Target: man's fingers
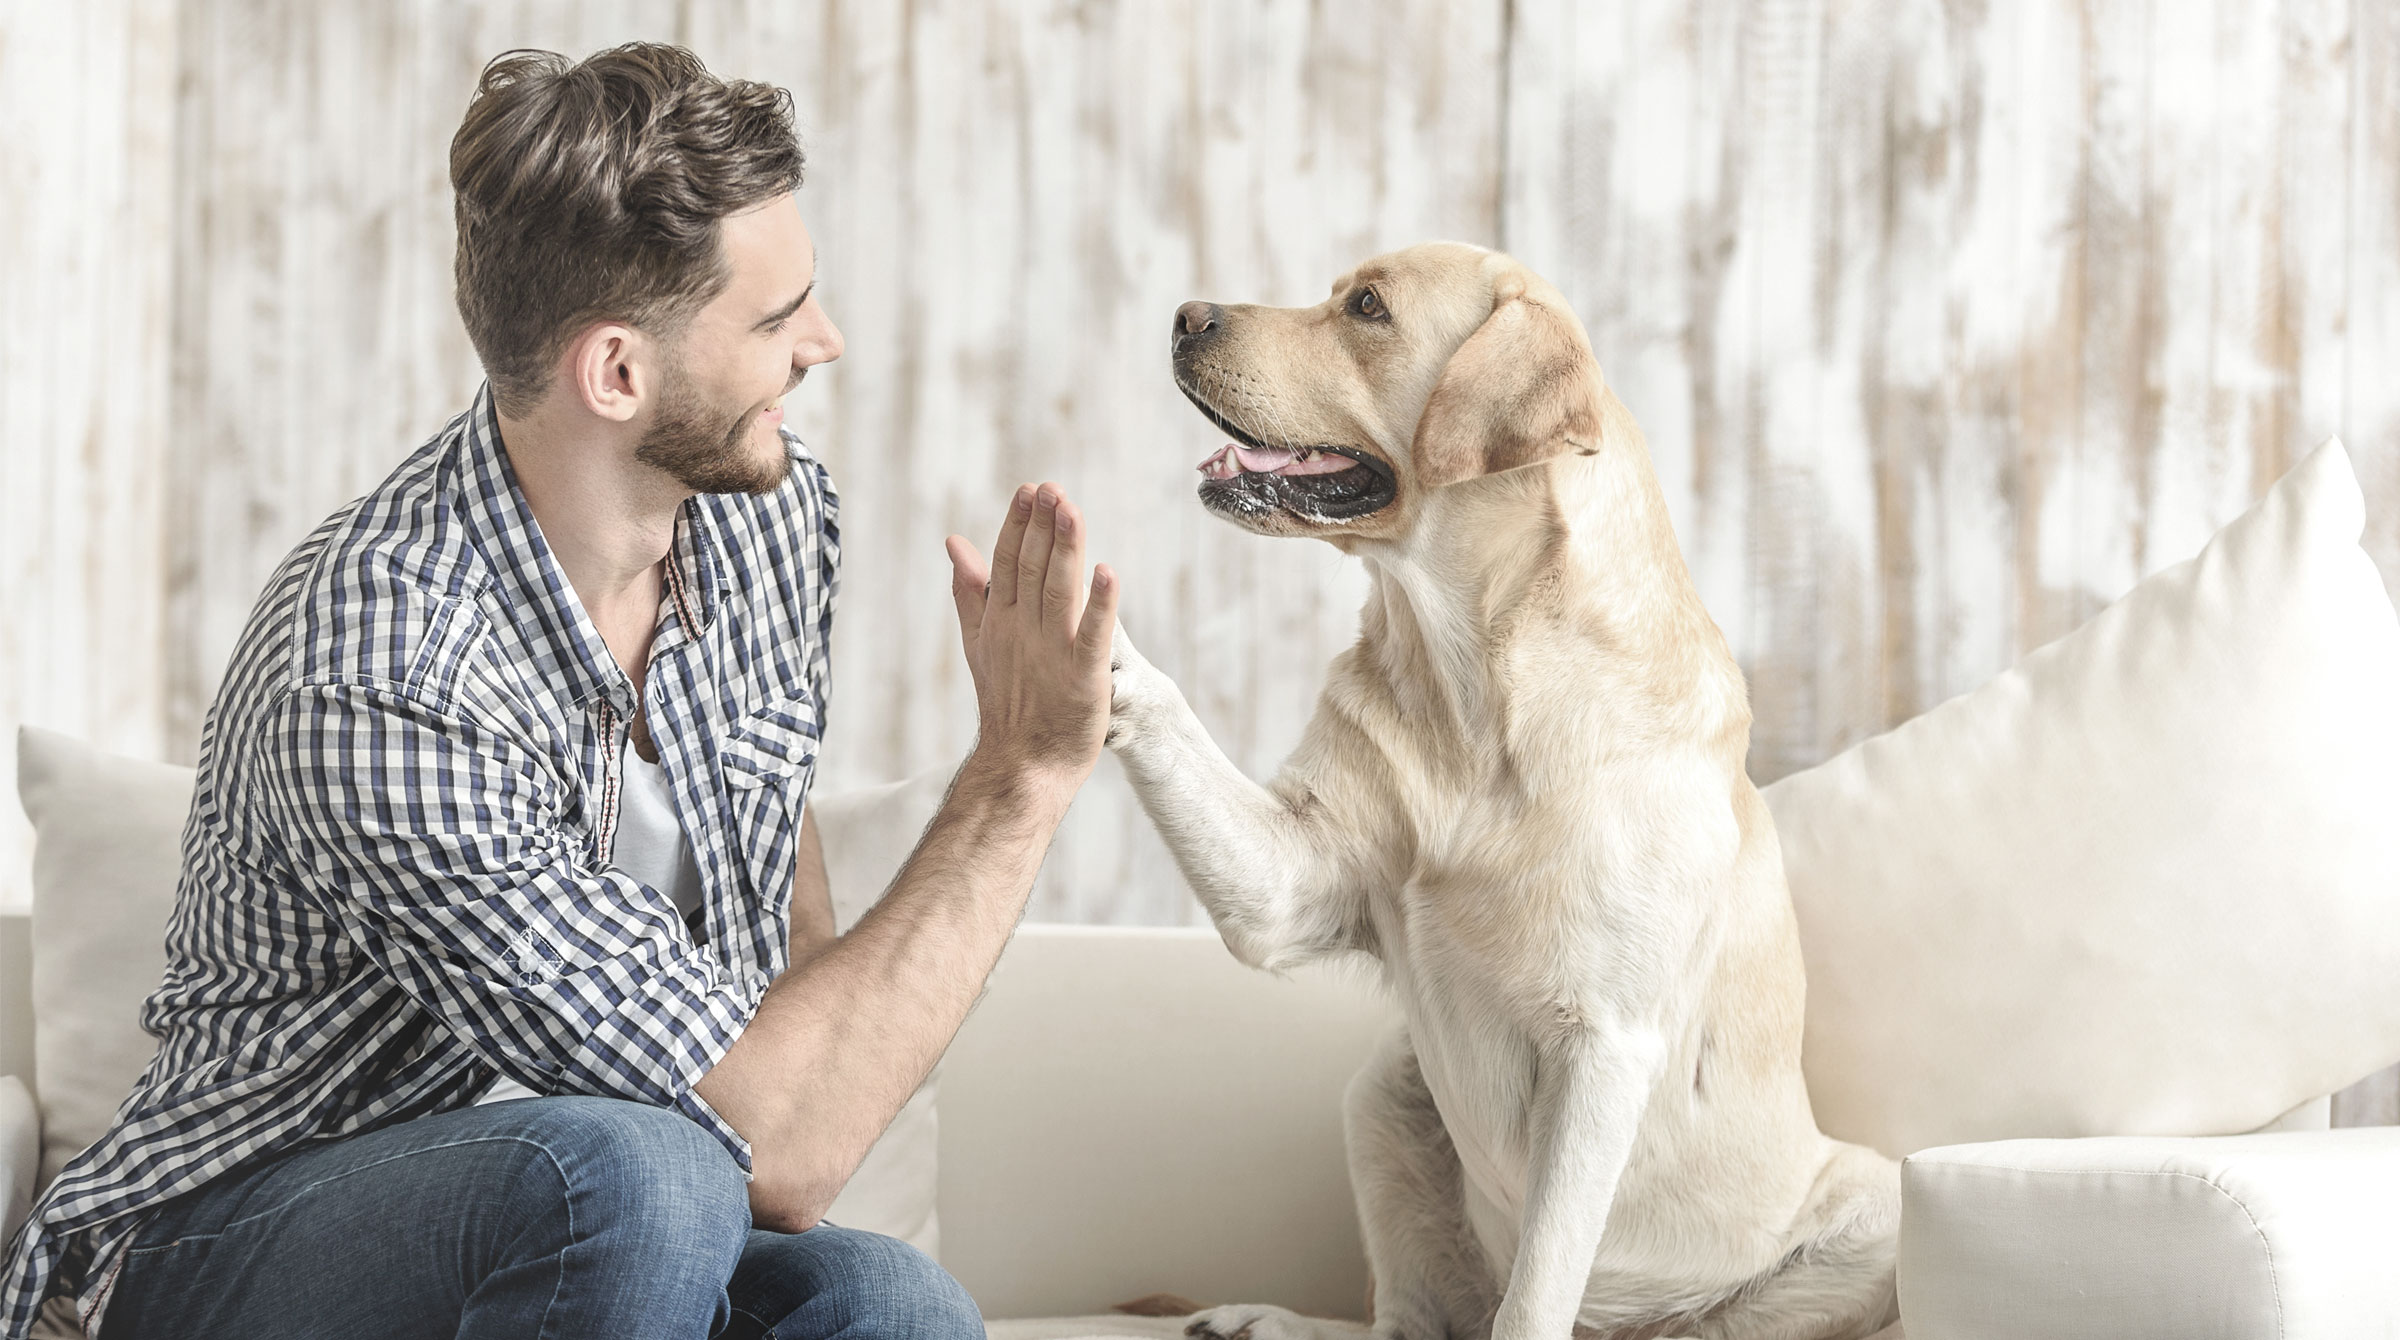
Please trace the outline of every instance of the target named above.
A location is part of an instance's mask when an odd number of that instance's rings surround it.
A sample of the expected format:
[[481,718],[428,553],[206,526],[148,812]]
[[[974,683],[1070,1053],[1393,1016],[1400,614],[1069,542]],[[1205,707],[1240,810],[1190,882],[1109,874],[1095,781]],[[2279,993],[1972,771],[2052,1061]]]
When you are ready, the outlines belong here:
[[1086,665],[1108,665],[1117,622],[1120,585],[1112,569],[1107,564],[1100,564],[1094,569],[1089,598],[1084,608],[1077,637],[1077,652]]
[[971,653],[976,645],[984,609],[989,572],[973,545],[962,536],[952,535],[945,540],[945,548],[953,566],[952,592],[961,628],[962,640]]
[[1054,485],[1045,483],[1036,493],[1030,521],[1023,533],[1022,543],[1017,556],[1015,598],[1019,603],[1042,599],[1043,582],[1055,539],[1055,509],[1061,495]]
[[1062,498],[1055,509],[1054,543],[1043,580],[1042,626],[1058,634],[1072,636],[1079,628],[1078,620],[1083,606],[1083,526],[1079,511],[1072,503]]
[[990,571],[992,587],[991,596],[1003,606],[1016,602],[1021,547],[1033,517],[1035,489],[1030,485],[1021,485],[1015,492],[995,544]]

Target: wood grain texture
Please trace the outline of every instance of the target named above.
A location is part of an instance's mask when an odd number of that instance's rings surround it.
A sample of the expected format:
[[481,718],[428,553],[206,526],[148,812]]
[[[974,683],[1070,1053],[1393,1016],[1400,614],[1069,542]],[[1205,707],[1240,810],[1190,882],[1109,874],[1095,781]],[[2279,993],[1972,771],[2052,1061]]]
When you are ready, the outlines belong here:
[[21,910],[29,903],[30,832],[14,799],[15,725],[29,721],[132,753],[154,757],[165,747],[162,623],[166,479],[170,464],[170,409],[165,384],[175,26],[171,0],[99,0],[69,6],[12,0],[0,11],[0,331],[0,909]]
[[[1302,302],[1367,253],[1439,235],[1507,246],[1554,280],[1583,314],[1612,383],[1644,424],[1694,574],[1753,682],[1755,775],[1771,781],[1967,689],[2194,548],[2320,438],[2345,435],[2369,495],[2369,551],[2400,575],[2400,8],[2377,0],[1617,0],[1316,0],[1027,0],[309,3],[304,0],[4,0],[0,75],[11,176],[36,186],[0,198],[0,722],[32,720],[187,759],[232,640],[266,572],[320,517],[369,486],[467,400],[479,375],[451,306],[446,146],[481,63],[511,45],[584,53],[635,36],[687,42],[719,69],[792,88],[811,159],[802,200],[849,353],[793,397],[792,417],[842,485],[847,564],[824,783],[839,787],[948,764],[968,747],[973,711],[946,599],[941,536],[960,529],[984,545],[1011,484],[1054,477],[1087,506],[1098,550],[1127,578],[1127,625],[1244,768],[1264,774],[1299,735],[1325,662],[1352,637],[1363,576],[1329,549],[1249,538],[1199,511],[1188,470],[1217,440],[1167,382],[1164,329],[1184,298]],[[1083,921],[1192,922],[1198,913],[1107,763],[1052,850],[1031,914]],[[0,907],[22,894],[22,823],[0,803]]]

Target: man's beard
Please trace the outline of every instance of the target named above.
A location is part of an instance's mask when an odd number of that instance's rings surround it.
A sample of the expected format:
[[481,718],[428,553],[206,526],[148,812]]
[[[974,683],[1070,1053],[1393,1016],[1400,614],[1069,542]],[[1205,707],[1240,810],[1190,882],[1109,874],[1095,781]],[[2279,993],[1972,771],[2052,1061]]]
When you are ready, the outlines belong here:
[[779,448],[770,459],[758,460],[747,445],[758,411],[746,407],[728,416],[714,412],[695,390],[680,363],[664,370],[661,404],[635,452],[636,459],[669,475],[686,488],[705,494],[766,494],[778,488],[789,474],[789,454]]

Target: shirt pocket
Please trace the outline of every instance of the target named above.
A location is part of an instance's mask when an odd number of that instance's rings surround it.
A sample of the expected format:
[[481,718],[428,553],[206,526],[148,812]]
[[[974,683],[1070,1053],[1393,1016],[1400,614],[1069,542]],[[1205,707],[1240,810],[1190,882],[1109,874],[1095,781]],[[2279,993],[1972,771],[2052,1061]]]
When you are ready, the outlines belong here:
[[813,771],[820,730],[815,703],[807,697],[791,697],[735,718],[721,741],[719,755],[732,815],[732,859],[747,879],[758,906],[780,922],[787,912],[806,787]]
[[782,790],[813,763],[821,731],[814,703],[804,696],[781,700],[734,720],[719,750],[727,787],[736,792],[764,787]]

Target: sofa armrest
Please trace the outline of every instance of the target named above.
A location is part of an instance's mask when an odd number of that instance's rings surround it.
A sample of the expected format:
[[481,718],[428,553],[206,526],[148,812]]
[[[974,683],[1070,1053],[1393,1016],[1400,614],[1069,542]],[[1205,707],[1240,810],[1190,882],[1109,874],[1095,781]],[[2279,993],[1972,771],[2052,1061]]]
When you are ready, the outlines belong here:
[[27,1214],[36,1188],[40,1150],[40,1120],[31,1093],[16,1076],[0,1076],[0,1241],[10,1240]]
[[1898,1276],[1901,1313],[1910,1340],[2175,1340],[2202,1335],[2234,1340],[2339,1340],[2400,1331],[2400,1177],[2400,1127],[2344,1129],[2199,1138],[2120,1137],[2007,1141],[1931,1148],[1905,1160]]

